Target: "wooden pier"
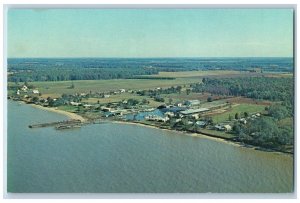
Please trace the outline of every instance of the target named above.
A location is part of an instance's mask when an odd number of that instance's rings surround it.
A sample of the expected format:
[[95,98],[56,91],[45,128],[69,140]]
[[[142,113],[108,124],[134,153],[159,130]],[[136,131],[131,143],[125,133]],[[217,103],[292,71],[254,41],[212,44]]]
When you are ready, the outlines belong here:
[[76,120],[72,119],[74,120],[68,120],[64,121],[54,122],[45,123],[37,124],[30,125],[27,127],[31,128],[35,128],[48,127],[55,126],[53,127],[64,126],[80,126],[81,122],[80,120]]

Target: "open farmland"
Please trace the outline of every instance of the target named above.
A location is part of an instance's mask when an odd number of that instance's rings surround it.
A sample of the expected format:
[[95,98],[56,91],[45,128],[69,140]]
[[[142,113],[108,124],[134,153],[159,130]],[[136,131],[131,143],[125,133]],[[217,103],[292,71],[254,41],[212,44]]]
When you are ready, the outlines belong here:
[[[30,82],[30,84],[37,88],[42,93],[42,97],[60,97],[63,93],[68,94],[72,94],[76,93],[93,91],[94,92],[101,92],[112,91],[117,90],[122,88],[125,89],[139,90],[140,89],[153,89],[159,87],[163,88],[168,87],[180,85],[188,85],[188,84],[201,82],[200,78],[196,77],[212,77],[216,76],[221,77],[226,77],[234,75],[246,75],[245,73],[241,73],[238,71],[233,71],[218,70],[214,71],[196,71],[174,72],[160,72],[159,77],[166,77],[175,78],[170,80],[156,79],[124,79],[102,80],[86,80],[64,81],[56,81],[34,82]],[[12,86],[16,84],[10,81],[7,85]],[[70,88],[73,82],[75,88]],[[155,74],[153,77],[155,78]]]
[[[88,91],[101,92],[112,91],[124,88],[125,89],[139,90],[140,89],[151,89],[159,87],[163,88],[164,87],[168,87],[172,86],[189,84],[199,82],[199,80],[194,78],[184,79],[179,78],[174,80],[138,79],[127,79],[105,80],[82,80],[72,81],[38,82],[30,82],[30,84],[37,88],[41,92],[43,97],[47,96],[54,97],[58,97],[64,93],[67,94],[72,94],[82,92],[90,92]],[[74,88],[72,89],[69,87],[74,83]],[[9,86],[13,86],[15,83],[9,83]]]

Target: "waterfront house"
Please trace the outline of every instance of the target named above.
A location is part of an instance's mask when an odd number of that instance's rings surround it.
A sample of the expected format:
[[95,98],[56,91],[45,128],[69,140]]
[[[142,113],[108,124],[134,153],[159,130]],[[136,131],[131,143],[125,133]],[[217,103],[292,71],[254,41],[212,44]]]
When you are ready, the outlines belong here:
[[232,127],[228,124],[218,124],[214,126],[215,129],[219,131],[231,131],[232,129]]
[[197,121],[196,124],[197,125],[200,127],[202,127],[202,128],[206,126],[208,124],[204,121]]
[[225,127],[219,124],[218,124],[214,126],[215,129],[220,131],[224,131],[225,129],[223,128]]
[[163,117],[155,115],[149,115],[145,117],[146,120],[153,121],[165,122],[169,120],[170,119],[166,116],[167,117]]
[[232,127],[231,126],[227,124],[228,125],[225,125],[223,126],[225,131],[231,131],[232,129]]

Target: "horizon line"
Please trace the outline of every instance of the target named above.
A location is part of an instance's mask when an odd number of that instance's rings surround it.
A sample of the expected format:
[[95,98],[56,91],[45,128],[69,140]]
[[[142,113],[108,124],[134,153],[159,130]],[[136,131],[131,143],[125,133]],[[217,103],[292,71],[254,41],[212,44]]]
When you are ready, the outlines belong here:
[[96,57],[83,57],[77,56],[79,57],[7,57],[7,59],[80,59],[78,58],[85,59],[95,59],[99,58],[104,59],[154,59],[177,58],[197,58],[201,59],[216,58],[294,58],[294,56],[211,56],[207,57],[191,56],[174,57],[170,56],[166,57],[100,57],[102,56]]

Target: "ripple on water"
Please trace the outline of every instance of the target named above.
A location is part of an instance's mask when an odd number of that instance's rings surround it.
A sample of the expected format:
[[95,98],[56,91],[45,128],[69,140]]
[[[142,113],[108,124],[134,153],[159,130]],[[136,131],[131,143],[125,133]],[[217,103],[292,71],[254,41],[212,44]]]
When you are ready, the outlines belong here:
[[[13,102],[8,103],[8,188],[10,192],[232,192],[291,192],[293,187],[293,161],[292,157],[269,152],[262,152],[233,145],[202,137],[183,136],[184,134],[139,126],[109,123],[105,124],[84,126],[80,130],[58,131],[51,128],[29,129],[28,125],[38,121],[63,120],[64,116],[46,112],[24,105],[17,105]],[[25,114],[28,119],[24,119]]]

